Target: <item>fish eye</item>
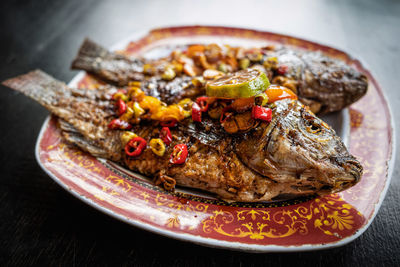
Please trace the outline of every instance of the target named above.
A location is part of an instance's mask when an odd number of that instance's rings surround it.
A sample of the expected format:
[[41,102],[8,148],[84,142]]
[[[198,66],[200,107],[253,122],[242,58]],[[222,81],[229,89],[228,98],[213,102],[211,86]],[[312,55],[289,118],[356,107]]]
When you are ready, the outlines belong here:
[[312,131],[310,132],[317,133],[318,133],[322,131],[322,130],[320,125],[313,122],[312,122],[310,127],[308,128]]
[[304,120],[305,127],[307,131],[308,132],[314,134],[320,134],[322,131],[322,126],[315,117],[310,114],[306,112],[304,112],[303,114],[302,112],[302,117]]
[[314,134],[320,134],[322,132],[322,128],[321,125],[313,120],[306,120],[305,123],[306,128],[307,132]]

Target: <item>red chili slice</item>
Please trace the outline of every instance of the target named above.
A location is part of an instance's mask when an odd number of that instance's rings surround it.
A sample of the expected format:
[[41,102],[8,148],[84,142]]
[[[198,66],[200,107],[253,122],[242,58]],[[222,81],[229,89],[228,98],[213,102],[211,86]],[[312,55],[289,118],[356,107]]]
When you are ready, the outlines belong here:
[[175,145],[172,154],[171,152],[170,163],[175,164],[182,164],[185,162],[188,155],[188,151],[187,146],[186,144],[177,144],[179,145]]
[[272,111],[271,109],[259,106],[254,106],[252,109],[252,118],[265,121],[268,122],[270,122],[272,118]]
[[118,111],[118,116],[119,116],[123,115],[126,111],[127,110],[127,106],[125,102],[121,99],[119,99],[116,103],[116,104]]
[[230,106],[225,106],[227,107],[223,108],[220,119],[220,123],[223,123],[229,118],[233,115],[233,108]]
[[168,145],[172,142],[172,136],[169,128],[167,127],[163,127],[160,132],[160,137],[165,144]]
[[286,74],[287,70],[288,72],[288,66],[286,65],[282,65],[278,67],[277,72],[279,75],[283,75]]
[[147,143],[146,140],[140,137],[133,137],[125,146],[125,152],[128,156],[135,157],[140,155],[146,147]]
[[166,127],[175,127],[177,124],[177,120],[172,120],[168,121],[161,121],[160,124],[161,126]]
[[113,130],[117,129],[128,130],[132,128],[132,125],[125,121],[118,119],[114,119],[108,124],[108,128]]
[[197,122],[201,122],[201,119],[202,113],[200,105],[195,102],[194,102],[192,106],[192,120]]
[[196,103],[200,106],[201,112],[207,112],[209,107],[209,102],[208,104],[209,97],[199,97],[196,99]]

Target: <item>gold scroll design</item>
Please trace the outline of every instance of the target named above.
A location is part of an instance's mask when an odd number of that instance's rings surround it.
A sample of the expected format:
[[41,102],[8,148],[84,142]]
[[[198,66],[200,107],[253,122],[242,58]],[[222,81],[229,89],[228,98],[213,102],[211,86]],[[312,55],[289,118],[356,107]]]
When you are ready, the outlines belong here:
[[314,200],[310,206],[301,205],[295,209],[283,208],[277,211],[273,209],[264,210],[260,209],[249,209],[234,211],[216,210],[213,215],[202,222],[204,232],[208,234],[215,232],[224,236],[239,238],[249,238],[255,240],[261,240],[268,237],[272,239],[289,237],[295,234],[306,235],[313,229],[309,229],[310,225],[314,228],[321,230],[324,235],[340,237],[340,232],[353,230],[355,221],[354,214],[361,215],[351,211],[355,209],[352,206],[344,202],[336,195],[331,195],[323,198],[318,198]]
[[64,167],[68,169],[75,170],[76,172],[76,167],[81,167],[90,172],[97,173],[102,176],[105,176],[105,173],[103,169],[99,167],[96,163],[96,159],[84,152],[68,144],[62,140],[57,144],[48,146],[47,149],[48,152],[52,151],[56,153],[48,153],[47,161],[51,163],[58,163]]
[[[152,200],[150,194],[144,191],[139,188],[137,188],[128,181],[125,179],[121,177],[113,175],[109,175],[104,179],[111,184],[113,185],[111,186],[102,186],[102,191],[108,194],[113,196],[117,196],[121,195],[121,191],[120,190],[116,191],[114,187],[118,187],[122,190],[123,194],[130,192],[134,196],[127,196],[133,201],[134,201],[138,199],[142,199],[144,202],[148,203]],[[111,203],[110,201],[107,201],[111,204],[115,205],[115,203]],[[102,200],[104,199],[97,197],[98,198]]]
[[114,187],[102,186],[102,191],[107,193],[111,195],[120,195],[120,193],[115,190],[115,186],[121,188],[123,192],[127,193],[128,192],[132,190],[132,185],[124,179],[120,177],[112,175],[110,175],[108,176],[104,179],[114,185],[112,186]]
[[[183,214],[191,214],[193,213],[197,215],[207,213],[209,205],[202,203],[193,203],[183,198],[179,199],[173,198],[172,199],[166,195],[158,193],[154,200],[159,210],[163,212],[172,215],[165,221],[165,226],[169,228],[180,228],[181,226],[179,217]],[[196,227],[189,226],[188,230],[194,230]]]
[[95,194],[94,197],[100,200],[108,203],[118,208],[122,209],[126,209],[125,205],[120,205],[118,199],[113,197],[121,196],[121,194],[128,198],[131,203],[136,203],[140,199],[147,203],[152,200],[151,195],[148,193],[135,187],[132,183],[121,177],[110,174],[104,178],[110,185],[102,185],[102,191],[107,194],[111,196],[111,198],[105,198],[100,194]]
[[[165,222],[165,226],[169,228],[181,228],[180,216],[179,211],[183,212],[183,214],[187,214],[191,212],[196,214],[205,213],[207,212],[209,206],[203,203],[194,204],[182,198],[182,202],[174,198],[174,199],[162,194],[157,194],[155,198],[148,193],[137,188],[127,181],[124,178],[112,175],[108,175],[105,180],[109,182],[115,186],[120,187],[124,193],[132,192],[136,197],[143,199],[147,203],[151,202],[152,204],[156,204],[158,210],[170,215],[170,216]],[[111,187],[103,186],[102,189],[105,192],[111,195],[119,195],[121,194]],[[194,230],[194,228],[189,226],[188,230]],[[115,203],[111,203],[108,201],[111,204],[118,207]],[[101,200],[105,200],[97,196]],[[149,219],[153,220],[156,218],[151,218]]]

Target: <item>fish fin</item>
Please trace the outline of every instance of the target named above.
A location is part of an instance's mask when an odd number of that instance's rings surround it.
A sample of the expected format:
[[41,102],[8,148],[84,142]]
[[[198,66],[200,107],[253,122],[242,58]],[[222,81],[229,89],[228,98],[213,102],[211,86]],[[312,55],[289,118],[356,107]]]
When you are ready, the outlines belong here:
[[6,86],[22,93],[30,97],[36,101],[43,105],[49,105],[57,94],[65,94],[65,91],[67,88],[66,84],[55,79],[46,73],[38,69],[27,73],[4,81],[1,83]]
[[100,58],[106,58],[114,55],[105,48],[98,44],[88,38],[86,38],[82,44],[79,50],[77,55],[73,61],[71,65],[71,69],[82,69],[91,72],[97,72],[96,61]]
[[99,78],[109,83],[112,83],[119,86],[124,86],[128,85],[130,81],[139,81],[144,78],[143,69],[143,62],[138,59],[132,59],[122,55],[108,51],[107,49],[87,38],[86,38],[80,48],[77,55],[71,64],[71,68],[74,69],[84,70],[93,74]]
[[62,119],[58,119],[58,125],[62,131],[62,134],[65,139],[69,142],[76,145],[83,150],[91,154],[92,156],[97,157],[107,158],[108,154],[107,150],[101,147],[92,140],[90,140],[86,138],[75,128],[70,124]]
[[118,161],[120,157],[121,145],[119,139],[120,132],[116,131],[110,131],[107,126],[109,118],[113,116],[113,112],[112,103],[105,96],[107,89],[92,90],[74,89],[68,88],[66,84],[54,78],[40,70],[36,70],[5,81],[2,84],[23,93],[37,101],[55,115],[72,125],[86,140],[90,140],[94,142],[108,153],[107,157]]

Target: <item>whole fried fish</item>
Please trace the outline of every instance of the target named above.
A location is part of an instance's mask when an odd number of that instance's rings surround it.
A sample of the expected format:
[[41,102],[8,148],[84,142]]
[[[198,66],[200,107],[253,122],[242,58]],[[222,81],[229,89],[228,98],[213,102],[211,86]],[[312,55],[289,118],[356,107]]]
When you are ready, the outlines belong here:
[[[270,58],[277,58],[279,63],[287,67],[285,73],[277,76],[269,75],[272,82],[286,86],[287,82],[295,85],[293,89],[302,103],[310,106],[313,112],[317,114],[325,114],[343,109],[356,101],[366,94],[368,86],[368,81],[365,75],[357,71],[343,62],[324,56],[320,52],[298,51],[284,47],[280,47],[275,49],[267,50],[261,62]],[[191,78],[186,76],[177,77],[171,82],[166,82],[160,77],[153,77],[149,79],[143,75],[143,65],[147,62],[143,59],[133,59],[111,52],[87,38],[83,43],[70,68],[84,70],[96,75],[101,79],[119,86],[127,85],[132,80],[144,81],[142,89],[149,95],[155,96],[168,103],[182,98],[185,93],[188,97],[204,94],[202,90],[189,85]],[[157,90],[149,90],[149,87]]]
[[[276,101],[271,123],[263,122],[247,133],[232,135],[225,133],[218,122],[206,118],[203,123],[199,124],[187,119],[171,130],[174,139],[162,157],[157,156],[147,147],[139,157],[128,157],[124,152],[119,138],[123,131],[117,130],[110,130],[106,127],[113,115],[113,105],[110,96],[114,89],[106,86],[97,90],[72,89],[41,71],[37,70],[8,80],[2,83],[33,98],[61,119],[60,126],[66,139],[93,155],[113,160],[126,166],[130,169],[155,178],[157,183],[163,183],[165,187],[172,187],[176,184],[204,190],[215,193],[222,199],[247,202],[264,201],[317,194],[326,194],[341,191],[357,183],[362,175],[362,166],[347,150],[340,139],[330,127],[310,112],[298,101],[289,99]],[[148,141],[152,138],[158,138],[161,127],[157,122],[147,121],[133,127],[134,132]],[[188,144],[189,154],[187,161],[181,165],[169,164],[169,157],[175,145],[180,143]]]

